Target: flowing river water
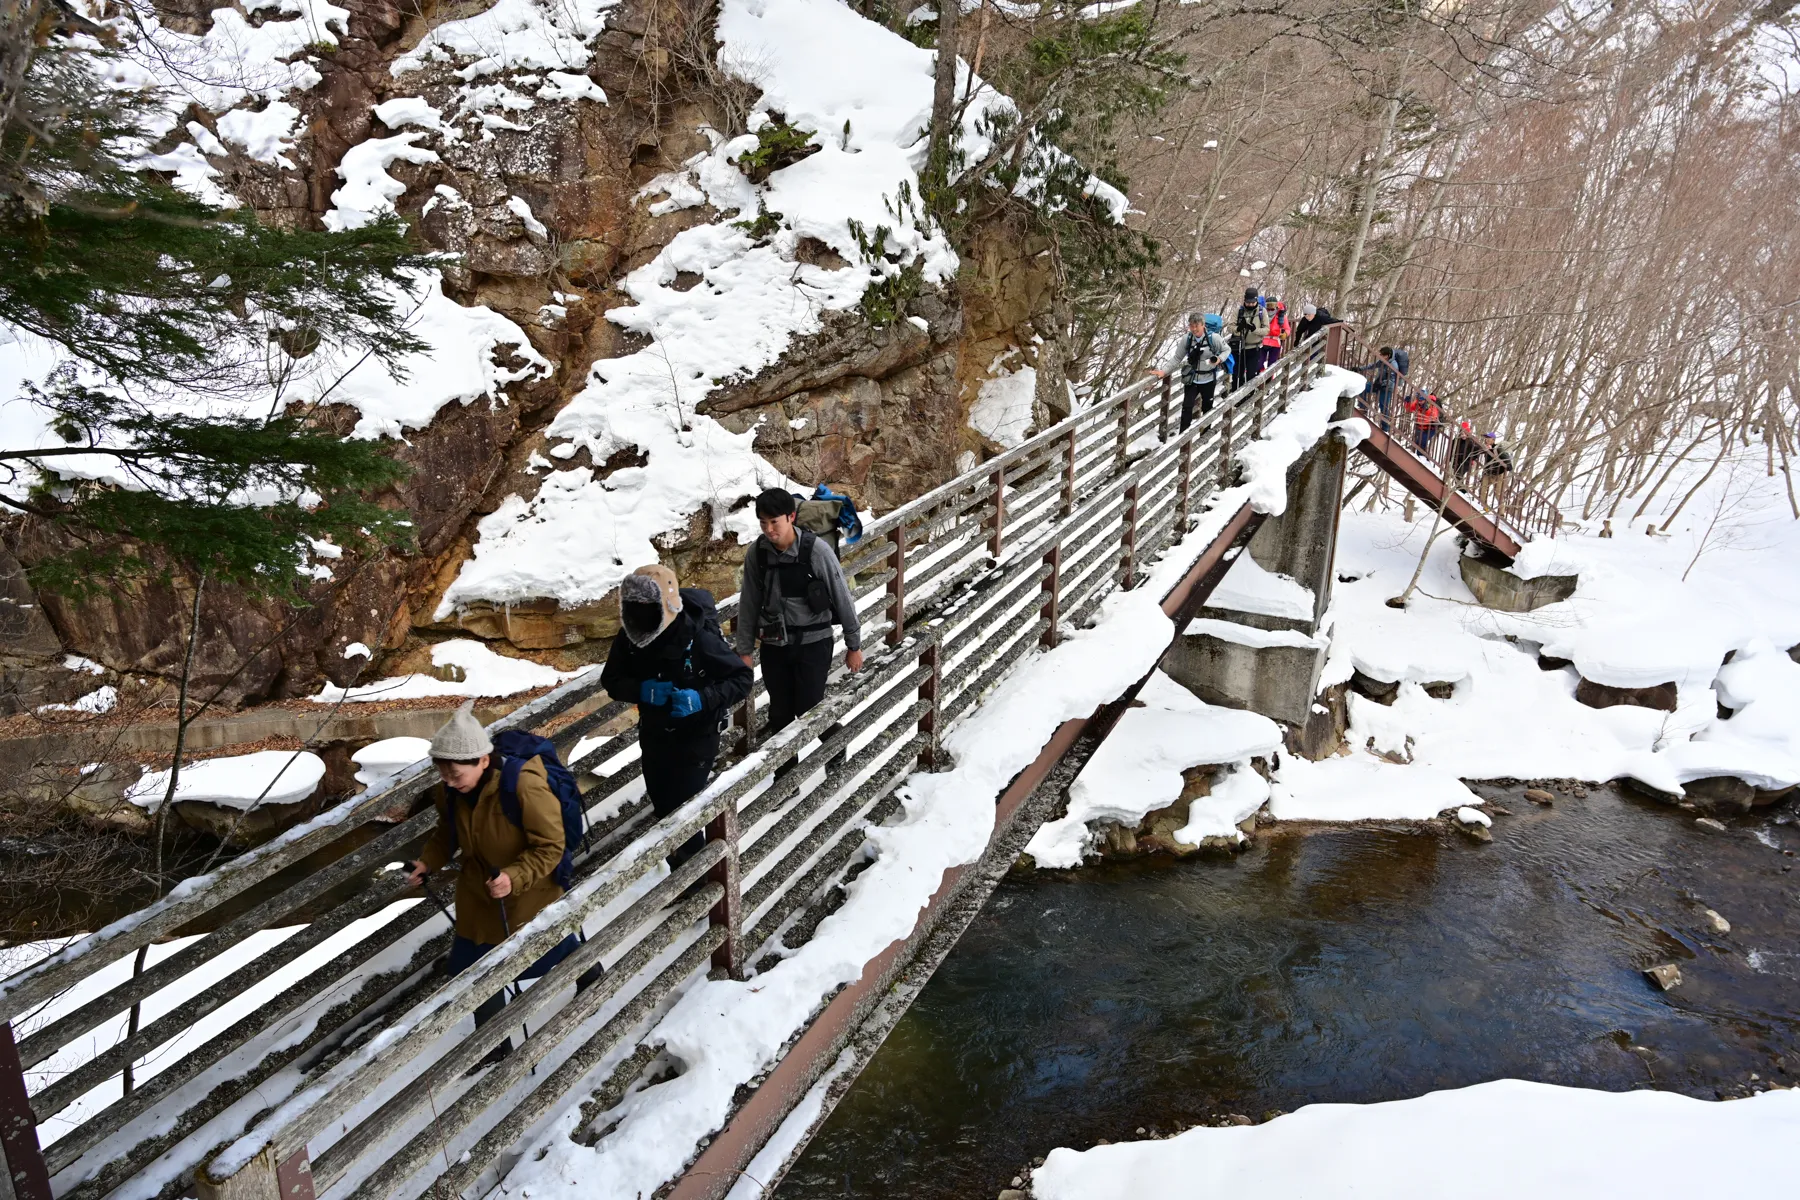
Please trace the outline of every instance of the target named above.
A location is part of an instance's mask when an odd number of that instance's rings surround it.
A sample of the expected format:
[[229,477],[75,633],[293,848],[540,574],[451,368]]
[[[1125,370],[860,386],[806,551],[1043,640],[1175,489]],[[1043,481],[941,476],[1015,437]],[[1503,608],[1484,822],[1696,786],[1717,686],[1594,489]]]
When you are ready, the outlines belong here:
[[[1688,814],[1606,787],[1540,809],[1513,788],[1478,788],[1506,808],[1486,845],[1452,829],[1370,825],[1263,828],[1254,847],[1235,859],[1149,859],[1007,878],[819,1132],[777,1193],[784,1200],[832,1197],[993,1198],[1023,1166],[1062,1144],[1079,1148],[1241,1113],[1254,1118],[1320,1101],[1374,1102],[1510,1076],[1614,1091],[1649,1086],[1710,1098],[1800,1079],[1800,832],[1792,800],[1710,832]],[[1663,961],[1679,964],[1684,982],[1665,995],[1640,972]],[[1729,935],[1715,929],[1708,908],[1731,923]]]

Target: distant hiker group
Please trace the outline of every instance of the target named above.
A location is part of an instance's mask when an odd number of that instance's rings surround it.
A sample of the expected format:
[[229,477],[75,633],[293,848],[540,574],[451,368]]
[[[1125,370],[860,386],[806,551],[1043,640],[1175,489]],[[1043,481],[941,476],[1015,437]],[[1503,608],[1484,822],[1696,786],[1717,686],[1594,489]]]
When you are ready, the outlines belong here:
[[[1309,302],[1302,305],[1300,319],[1290,324],[1285,303],[1248,286],[1228,323],[1223,313],[1189,312],[1186,333],[1174,343],[1166,359],[1150,370],[1155,377],[1179,379],[1182,385],[1181,430],[1188,429],[1196,415],[1211,412],[1223,377],[1234,391],[1274,365],[1283,354],[1339,320],[1326,308]],[[1437,395],[1414,387],[1409,380],[1410,356],[1406,347],[1383,346],[1373,362],[1352,369],[1370,377],[1364,406],[1384,432],[1392,433],[1398,423],[1403,437],[1408,429],[1420,455],[1431,457],[1460,482],[1502,475],[1513,468],[1512,456],[1493,431],[1478,435],[1468,420],[1459,421],[1449,439],[1432,454],[1445,417]]]
[[1420,455],[1436,462],[1441,470],[1461,484],[1505,474],[1513,468],[1512,456],[1493,431],[1477,435],[1470,420],[1461,420],[1449,436],[1450,440],[1432,453],[1445,418],[1437,394],[1416,387],[1409,381],[1410,355],[1405,347],[1381,346],[1374,361],[1353,369],[1369,377],[1364,408],[1383,432],[1405,436],[1409,425],[1412,441]]
[[1188,315],[1186,336],[1175,344],[1168,359],[1150,372],[1157,377],[1175,376],[1182,384],[1181,430],[1188,429],[1197,411],[1203,414],[1211,411],[1221,375],[1229,379],[1232,392],[1274,365],[1286,351],[1336,319],[1328,311],[1306,303],[1299,323],[1291,323],[1283,300],[1262,296],[1256,288],[1248,287],[1231,317],[1229,331],[1223,314],[1193,312]]

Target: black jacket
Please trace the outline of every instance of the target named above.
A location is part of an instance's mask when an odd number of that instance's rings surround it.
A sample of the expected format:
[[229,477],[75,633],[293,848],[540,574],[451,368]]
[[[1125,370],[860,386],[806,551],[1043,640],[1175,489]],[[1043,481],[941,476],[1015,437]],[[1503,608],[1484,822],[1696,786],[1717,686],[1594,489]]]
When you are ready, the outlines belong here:
[[1327,308],[1318,307],[1313,317],[1309,318],[1303,317],[1295,323],[1293,338],[1294,345],[1298,346],[1314,334],[1329,325],[1339,323],[1337,318],[1333,317]]
[[[728,709],[750,695],[754,673],[723,639],[712,595],[703,589],[682,588],[683,610],[663,632],[642,648],[635,645],[622,632],[614,640],[602,676],[602,686],[616,700],[639,704],[641,735],[668,739],[716,733]],[[654,706],[640,703],[642,682],[655,679],[673,682],[676,687],[698,690],[702,706],[700,712],[681,719],[673,718],[671,705]]]

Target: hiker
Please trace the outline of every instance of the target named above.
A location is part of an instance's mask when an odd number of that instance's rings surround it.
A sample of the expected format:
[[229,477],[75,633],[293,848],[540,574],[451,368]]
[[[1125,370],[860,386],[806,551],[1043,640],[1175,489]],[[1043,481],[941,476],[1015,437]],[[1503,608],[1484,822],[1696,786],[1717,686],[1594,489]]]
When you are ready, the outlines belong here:
[[1159,378],[1179,370],[1183,388],[1180,429],[1185,432],[1192,423],[1197,399],[1202,414],[1212,411],[1218,376],[1230,353],[1222,336],[1223,320],[1219,314],[1189,313],[1187,332],[1160,369],[1152,369],[1151,374]]
[[1513,470],[1513,461],[1510,453],[1495,433],[1490,431],[1483,435],[1484,476],[1500,476]]
[[1268,316],[1261,303],[1258,291],[1254,286],[1245,288],[1242,302],[1236,311],[1229,347],[1234,360],[1232,387],[1234,391],[1243,386],[1246,380],[1256,373],[1256,364],[1260,359],[1260,346],[1268,331]]
[[1294,324],[1293,345],[1300,345],[1310,338],[1313,334],[1332,324],[1340,323],[1326,308],[1307,302],[1302,307],[1300,320]]
[[1412,415],[1416,445],[1421,453],[1428,453],[1431,444],[1435,437],[1441,418],[1441,410],[1434,392],[1406,400],[1405,408]]
[[1408,348],[1396,346],[1393,352],[1394,365],[1400,377],[1404,378],[1409,374],[1410,358]]
[[1456,440],[1450,451],[1450,457],[1453,474],[1460,483],[1465,480],[1474,464],[1483,457],[1483,451],[1469,421],[1462,420],[1456,434]]
[[1370,376],[1369,390],[1374,399],[1380,427],[1383,432],[1390,432],[1389,416],[1394,393],[1399,377],[1393,361],[1394,351],[1391,346],[1382,346],[1378,352],[1378,358],[1372,363],[1352,369]]
[[1270,302],[1268,309],[1268,328],[1262,340],[1260,352],[1260,360],[1254,373],[1259,374],[1271,368],[1278,360],[1283,351],[1286,339],[1291,331],[1284,303],[1278,299]]
[[767,734],[777,732],[823,700],[833,655],[833,624],[843,626],[848,670],[858,672],[863,664],[859,618],[832,545],[795,523],[799,505],[793,493],[772,487],[759,494],[754,504],[761,534],[746,553],[734,646],[745,668],[753,666],[756,643],[761,641],[763,678],[769,697]]
[[[620,584],[621,634],[614,639],[600,682],[613,699],[638,705],[640,746],[646,792],[658,819],[675,811],[706,786],[719,751],[721,731],[730,708],[750,695],[753,671],[733,653],[720,628],[714,598],[706,589],[681,588],[672,569],[650,564],[627,576]],[[702,848],[705,836],[698,832],[669,858],[673,869]]]
[[[516,821],[509,816],[502,794],[502,759],[487,731],[474,716],[472,700],[464,704],[432,738],[429,751],[441,781],[431,794],[439,821],[410,870],[409,883],[430,888],[426,876],[446,866],[460,851],[461,867],[455,890],[454,938],[444,967],[447,976],[457,976],[565,893],[557,878],[567,847],[561,803],[550,785],[545,762],[536,756],[516,762]],[[538,979],[578,947],[573,933],[539,957],[516,979]],[[505,991],[498,991],[474,1010],[477,1026],[502,1013]],[[493,1065],[512,1051],[510,1037],[476,1066]],[[603,973],[598,963],[580,978],[577,988],[586,988]]]

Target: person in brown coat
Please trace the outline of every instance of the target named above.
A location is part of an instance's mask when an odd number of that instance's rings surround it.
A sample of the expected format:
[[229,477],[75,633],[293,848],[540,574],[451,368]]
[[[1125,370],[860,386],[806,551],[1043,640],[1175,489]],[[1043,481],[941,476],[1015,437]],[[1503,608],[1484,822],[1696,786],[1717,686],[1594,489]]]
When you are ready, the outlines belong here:
[[[521,822],[516,824],[505,813],[500,797],[501,763],[488,734],[474,716],[473,701],[466,703],[432,739],[431,753],[441,784],[430,793],[440,820],[412,868],[410,881],[430,889],[429,874],[443,868],[460,852],[460,871],[455,892],[455,934],[445,967],[447,976],[458,975],[564,894],[554,875],[566,847],[560,803],[550,788],[543,763],[538,758],[527,759],[519,771],[517,793]],[[578,946],[572,933],[518,976],[519,980],[540,978]],[[474,1013],[478,1026],[502,1012],[506,1000],[503,990],[483,1002]],[[495,1050],[483,1065],[503,1059],[511,1049],[510,1039]],[[593,982],[585,974],[579,986]]]

